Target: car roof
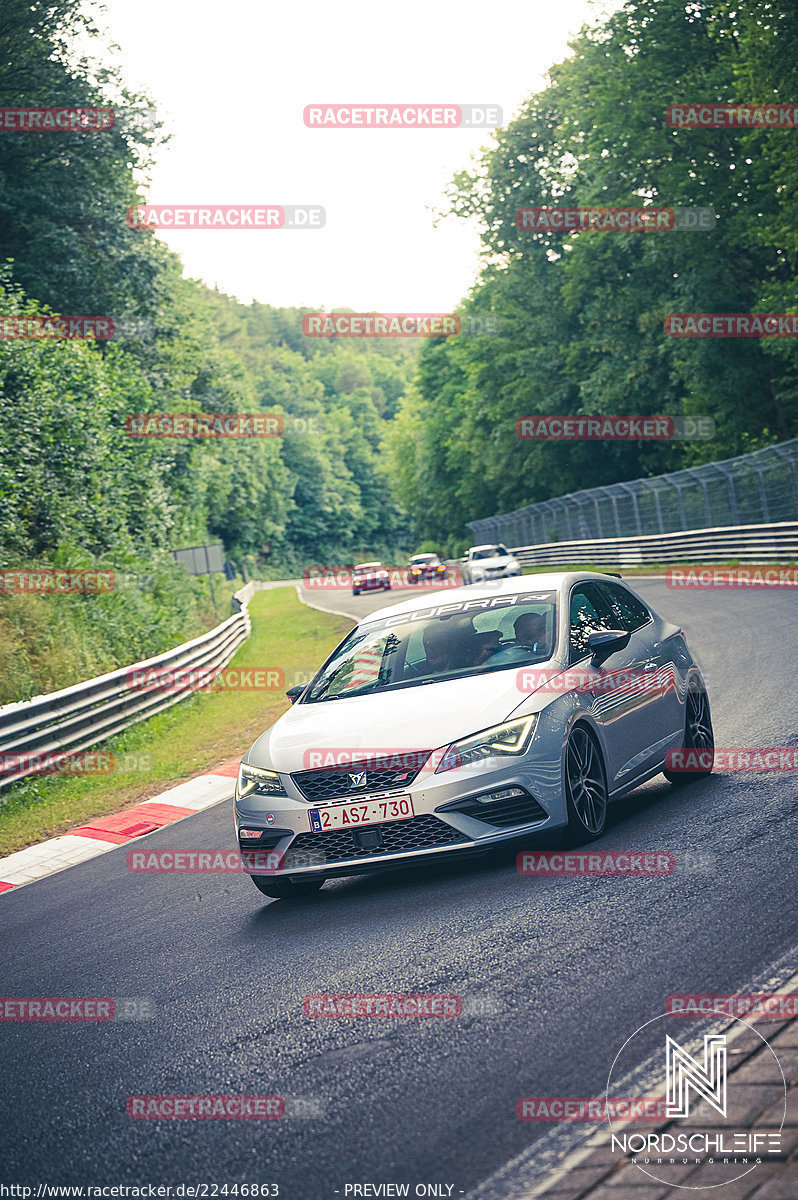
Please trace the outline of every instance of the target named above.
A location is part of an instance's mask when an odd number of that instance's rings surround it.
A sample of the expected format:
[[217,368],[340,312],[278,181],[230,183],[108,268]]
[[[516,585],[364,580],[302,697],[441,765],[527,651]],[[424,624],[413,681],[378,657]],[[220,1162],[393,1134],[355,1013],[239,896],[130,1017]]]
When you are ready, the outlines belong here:
[[408,613],[447,604],[474,599],[488,595],[525,594],[530,592],[551,591],[560,592],[580,580],[606,581],[608,577],[603,572],[559,572],[511,577],[438,591],[428,592],[397,604],[382,608],[363,617],[359,624],[364,625],[389,614]]
[[366,563],[356,564],[353,568],[353,570],[359,570],[374,567],[378,567],[382,565],[380,561],[371,561]]
[[419,553],[421,554],[412,555],[410,560],[436,558],[440,556],[436,553]]
[[476,550],[492,549],[499,546],[503,546],[503,543],[489,543],[470,547],[469,552]]

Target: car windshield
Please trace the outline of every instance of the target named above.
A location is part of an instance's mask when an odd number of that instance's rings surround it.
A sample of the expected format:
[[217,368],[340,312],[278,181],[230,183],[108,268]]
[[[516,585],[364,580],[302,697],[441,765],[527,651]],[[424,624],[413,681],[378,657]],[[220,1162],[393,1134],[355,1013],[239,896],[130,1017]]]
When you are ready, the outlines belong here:
[[411,557],[410,563],[416,565],[421,565],[437,561],[437,555],[433,554],[423,554]]
[[472,551],[471,558],[475,560],[496,557],[508,556],[508,552],[503,546],[488,546]]
[[555,592],[546,592],[493,595],[480,599],[440,605],[367,622],[353,630],[316,675],[301,703],[313,703],[427,684],[548,661],[554,652],[556,637],[556,613]]

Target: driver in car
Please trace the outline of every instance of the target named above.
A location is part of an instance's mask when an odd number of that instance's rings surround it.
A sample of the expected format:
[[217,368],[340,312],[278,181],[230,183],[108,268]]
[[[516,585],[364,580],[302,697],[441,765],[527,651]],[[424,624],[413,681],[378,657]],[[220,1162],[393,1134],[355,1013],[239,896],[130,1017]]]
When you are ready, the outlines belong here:
[[541,654],[545,652],[546,634],[546,620],[543,614],[532,612],[527,612],[518,617],[514,623],[515,638],[519,646]]
[[526,612],[517,617],[513,626],[515,637],[499,646],[490,655],[488,665],[492,667],[515,663],[521,664],[533,657],[540,662],[549,657],[550,651],[546,634],[546,618],[544,614],[533,612]]

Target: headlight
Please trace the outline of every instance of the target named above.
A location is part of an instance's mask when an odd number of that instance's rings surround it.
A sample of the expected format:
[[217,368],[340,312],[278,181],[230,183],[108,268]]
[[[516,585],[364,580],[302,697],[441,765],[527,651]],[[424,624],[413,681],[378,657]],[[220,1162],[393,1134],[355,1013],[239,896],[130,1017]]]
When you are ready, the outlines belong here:
[[533,735],[537,719],[537,714],[501,724],[451,744],[446,751],[437,768],[436,773],[442,772],[492,757],[517,756],[525,753]]
[[239,770],[237,788],[239,798],[243,798],[253,793],[268,795],[285,795],[279,776],[276,772],[252,766],[242,763]]

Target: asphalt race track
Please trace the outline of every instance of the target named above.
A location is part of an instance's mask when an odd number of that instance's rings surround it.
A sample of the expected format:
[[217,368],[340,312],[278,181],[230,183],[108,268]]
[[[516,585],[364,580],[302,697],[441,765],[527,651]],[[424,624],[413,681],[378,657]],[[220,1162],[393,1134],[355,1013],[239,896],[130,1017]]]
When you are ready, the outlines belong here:
[[[550,1126],[518,1122],[514,1106],[521,1095],[590,1097],[603,1092],[614,1054],[635,1029],[664,1010],[665,997],[674,992],[734,992],[768,969],[798,942],[795,854],[798,778],[794,773],[723,774],[678,791],[659,777],[615,807],[600,848],[674,851],[679,869],[664,877],[523,878],[515,870],[515,847],[491,858],[328,883],[318,897],[302,901],[266,901],[243,876],[135,874],[126,871],[126,847],[0,897],[3,929],[2,993],[6,996],[91,996],[148,998],[155,1013],[149,1020],[94,1022],[2,1022],[1,1180],[66,1184],[277,1184],[287,1200],[331,1200],[352,1183],[442,1183],[461,1196],[550,1131]],[[795,591],[673,591],[653,579],[635,585],[660,613],[682,622],[707,675],[718,747],[795,747]],[[307,1019],[303,996],[316,993],[444,992],[461,995],[467,1015],[445,1020]],[[286,1098],[287,1116],[278,1120],[135,1120],[125,1113],[129,1095],[277,1094]],[[230,804],[223,803],[146,838],[138,847],[234,847]],[[336,598],[349,612],[397,602],[405,592]]]

